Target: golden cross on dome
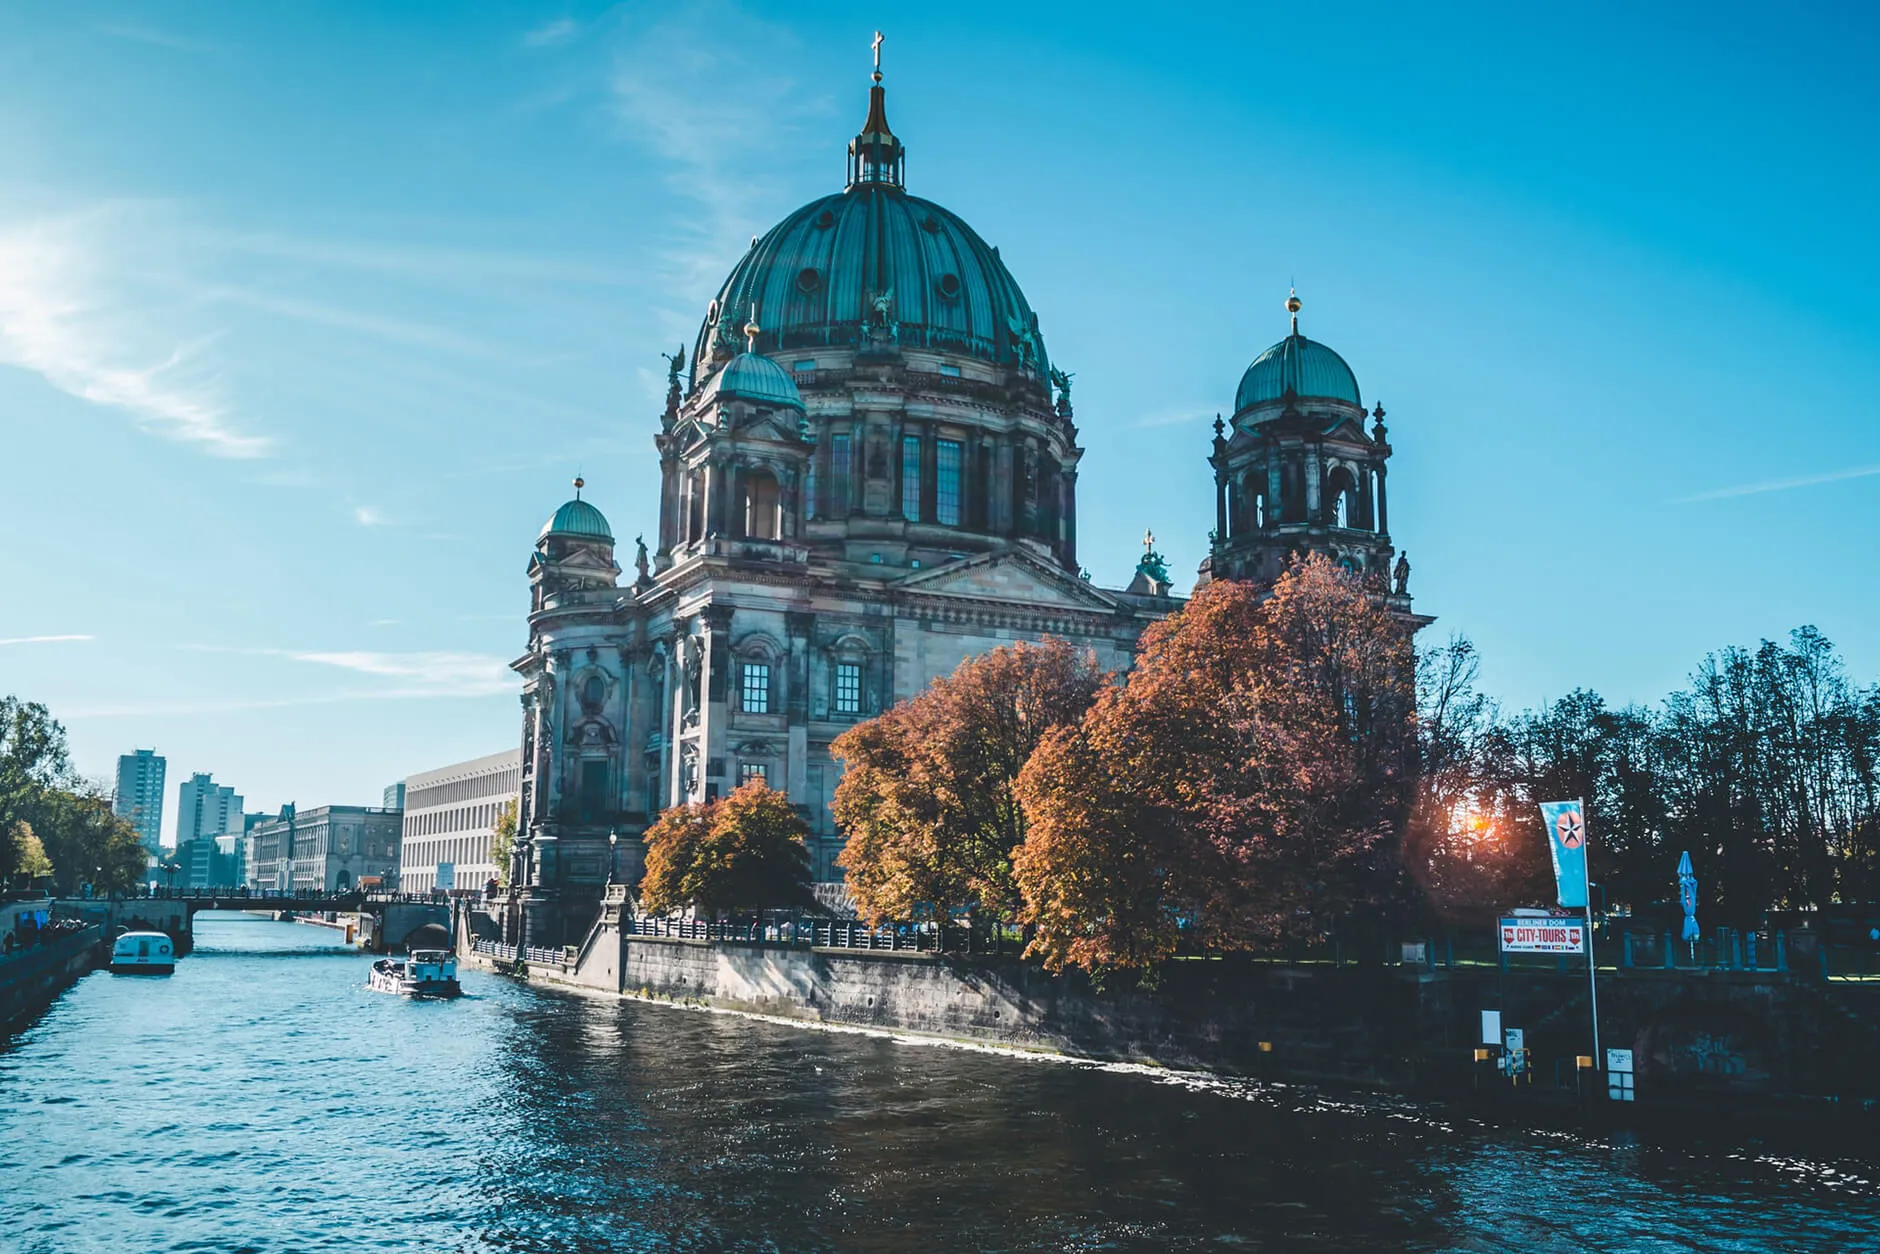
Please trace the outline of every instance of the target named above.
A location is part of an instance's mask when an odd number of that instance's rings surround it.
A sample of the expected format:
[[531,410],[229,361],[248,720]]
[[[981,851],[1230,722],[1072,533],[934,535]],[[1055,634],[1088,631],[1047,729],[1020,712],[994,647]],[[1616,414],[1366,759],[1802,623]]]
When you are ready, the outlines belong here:
[[1143,539],[1143,545],[1146,552],[1153,552],[1154,539],[1152,531],[1146,529]]
[[884,37],[881,31],[877,30],[874,35],[871,45],[874,60],[873,79],[877,84],[881,81],[881,47],[884,41]]
[[756,304],[752,303],[750,317],[743,329],[747,339],[747,352],[756,353],[756,339],[761,330],[757,320]]

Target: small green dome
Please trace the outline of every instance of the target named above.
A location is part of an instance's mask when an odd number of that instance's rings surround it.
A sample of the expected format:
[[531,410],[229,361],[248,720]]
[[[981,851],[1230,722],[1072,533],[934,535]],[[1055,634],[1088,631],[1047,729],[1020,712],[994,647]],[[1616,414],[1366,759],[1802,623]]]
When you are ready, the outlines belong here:
[[614,538],[607,520],[594,505],[577,497],[562,505],[544,526],[537,541],[554,535],[603,540],[612,543]]
[[705,384],[705,391],[728,397],[736,397],[762,405],[785,406],[801,411],[805,408],[802,398],[790,374],[769,357],[757,353],[745,352],[737,355]]
[[1355,376],[1345,361],[1334,350],[1295,332],[1257,356],[1244,373],[1237,392],[1236,411],[1285,398],[1289,392],[1299,399],[1330,399],[1362,408],[1361,394]]

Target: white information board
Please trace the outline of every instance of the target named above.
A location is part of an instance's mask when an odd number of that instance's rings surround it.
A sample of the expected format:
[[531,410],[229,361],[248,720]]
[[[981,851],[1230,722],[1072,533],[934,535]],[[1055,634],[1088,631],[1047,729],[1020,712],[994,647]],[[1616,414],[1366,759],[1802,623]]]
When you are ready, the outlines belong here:
[[1501,951],[1507,953],[1536,953],[1579,954],[1585,952],[1585,925],[1583,921],[1563,918],[1530,918],[1514,917],[1501,919],[1499,927]]

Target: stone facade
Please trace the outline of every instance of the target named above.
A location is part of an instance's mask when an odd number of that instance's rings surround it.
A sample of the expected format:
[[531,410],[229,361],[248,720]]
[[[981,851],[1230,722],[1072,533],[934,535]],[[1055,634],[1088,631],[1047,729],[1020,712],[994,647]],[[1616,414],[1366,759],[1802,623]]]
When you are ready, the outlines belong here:
[[375,880],[384,888],[397,888],[399,864],[401,812],[374,807],[320,806],[301,811],[289,804],[275,818],[257,822],[247,831],[246,881],[252,889],[288,892],[320,891],[337,892],[355,888],[362,879]]
[[[707,310],[689,366],[683,349],[670,357],[668,397],[654,437],[662,480],[651,549],[639,540],[625,579],[607,519],[578,493],[545,524],[529,560],[529,645],[513,665],[522,678],[520,819],[507,939],[546,946],[580,939],[610,879],[638,880],[644,829],[664,807],[720,797],[754,776],[785,792],[811,824],[813,871],[827,900],[840,895],[840,837],[829,811],[839,773],[828,746],[840,734],[995,646],[1054,635],[1089,649],[1104,668],[1127,669],[1143,629],[1181,604],[1151,543],[1128,588],[1097,588],[1077,565],[1077,468],[1081,455],[1067,375],[1049,365],[1035,315],[998,255],[959,218],[903,189],[904,162],[877,79],[846,191],[805,205],[752,245]],[[1261,356],[1243,379],[1234,439],[1216,438],[1213,462],[1224,516],[1203,578],[1272,576],[1286,551],[1313,549],[1378,571],[1393,553],[1382,519],[1383,436],[1367,437],[1350,370],[1322,345],[1312,363],[1335,362],[1336,398],[1302,397],[1285,341]],[[1299,510],[1227,514],[1230,492],[1273,473],[1311,475],[1310,488],[1281,484]],[[1328,491],[1350,498],[1324,519]]]

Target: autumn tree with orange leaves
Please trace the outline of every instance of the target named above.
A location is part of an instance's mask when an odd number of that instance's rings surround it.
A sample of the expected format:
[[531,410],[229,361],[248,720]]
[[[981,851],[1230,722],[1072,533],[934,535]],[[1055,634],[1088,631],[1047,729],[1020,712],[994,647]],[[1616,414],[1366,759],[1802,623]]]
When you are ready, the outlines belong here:
[[830,748],[846,769],[834,796],[834,815],[849,839],[839,860],[861,916],[876,922],[970,907],[994,918],[1010,918],[1020,905],[1011,865],[1012,852],[1026,839],[1026,816],[1013,790],[1020,773],[1046,734],[1080,719],[1109,679],[1089,651],[1049,637],[1040,643],[1017,643],[965,661],[951,676],[936,680],[926,690],[842,734]]
[[1296,561],[1268,593],[1236,581],[1210,583],[1176,614],[1149,629],[1126,685],[1103,692],[1083,719],[1044,738],[1014,788],[1029,823],[1025,843],[1012,860],[1023,904],[1018,917],[1036,929],[1028,951],[1053,969],[1152,969],[1184,939],[1213,950],[1246,949],[1320,935],[1331,919],[1395,891],[1396,853],[1414,782],[1414,661],[1409,628],[1388,611],[1378,588],[1316,556]]
[[689,907],[708,917],[731,911],[814,906],[807,841],[808,826],[787,796],[754,779],[718,801],[670,807],[644,833],[647,855],[639,895],[642,910],[661,914]]

